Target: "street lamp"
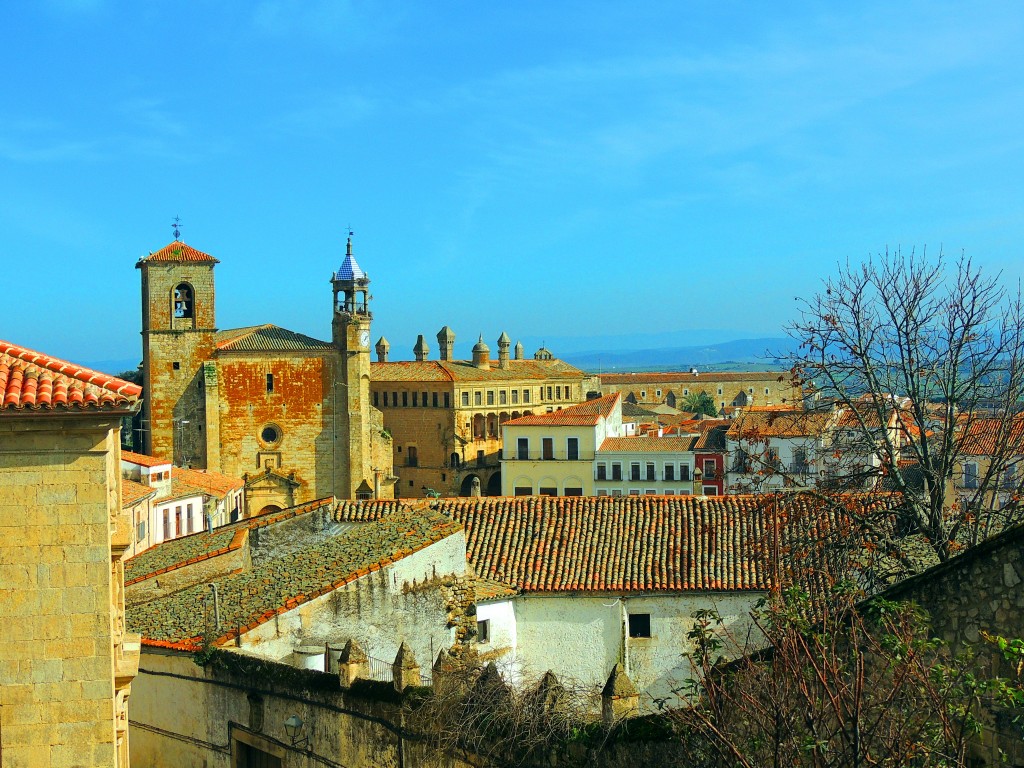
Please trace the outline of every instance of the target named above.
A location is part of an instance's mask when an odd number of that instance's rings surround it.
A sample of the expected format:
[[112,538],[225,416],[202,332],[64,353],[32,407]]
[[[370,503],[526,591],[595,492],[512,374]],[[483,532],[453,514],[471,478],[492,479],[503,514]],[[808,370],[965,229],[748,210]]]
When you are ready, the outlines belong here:
[[308,737],[304,733],[304,721],[296,714],[292,714],[284,723],[286,733],[291,741],[292,746],[308,746]]

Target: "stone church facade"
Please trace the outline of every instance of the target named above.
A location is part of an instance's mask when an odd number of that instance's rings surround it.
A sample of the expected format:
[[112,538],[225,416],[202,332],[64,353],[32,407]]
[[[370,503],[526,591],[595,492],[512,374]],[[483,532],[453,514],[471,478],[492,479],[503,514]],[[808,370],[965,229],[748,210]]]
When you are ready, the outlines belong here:
[[383,416],[370,402],[370,332],[369,279],[354,258],[350,236],[341,268],[332,275],[333,309],[331,341],[324,341],[268,324],[225,330],[216,328],[214,269],[219,260],[178,240],[138,261],[142,282],[142,322],[145,405],[143,431],[145,452],[172,459],[176,463],[246,478],[247,516],[333,495],[339,498],[390,498],[393,494],[391,442],[384,429]]

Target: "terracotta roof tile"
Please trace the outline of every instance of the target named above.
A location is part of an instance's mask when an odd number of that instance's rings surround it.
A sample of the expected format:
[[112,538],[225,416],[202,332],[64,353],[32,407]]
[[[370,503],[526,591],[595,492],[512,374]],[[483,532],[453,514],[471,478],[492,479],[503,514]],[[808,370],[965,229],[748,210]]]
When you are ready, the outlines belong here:
[[[822,513],[819,502],[801,494],[781,497],[728,496],[532,497],[443,500],[438,509],[465,525],[469,559],[479,577],[495,580],[527,592],[572,592],[723,591],[767,589],[773,579],[773,519],[778,519],[783,574],[790,574],[798,568],[804,579],[817,563],[813,554],[824,537],[847,535],[851,523],[835,504]],[[857,497],[856,504],[878,506],[894,503],[887,497]]]
[[[238,628],[252,628],[317,597],[327,594],[373,571],[378,570],[460,530],[459,524],[433,511],[406,508],[340,535],[325,538],[315,546],[280,557],[254,562],[250,570],[217,579],[220,612],[224,634],[213,642],[224,642],[237,636]],[[187,643],[203,633],[209,588],[203,583],[127,609],[126,621],[131,631],[140,632],[146,643]]]
[[180,481],[190,486],[201,490],[205,493],[220,498],[225,498],[231,491],[241,489],[244,485],[244,481],[240,478],[235,478],[219,473],[208,470],[198,469],[191,469],[172,467],[172,481]]
[[244,351],[279,351],[330,350],[334,348],[331,343],[323,341],[270,324],[226,331],[218,333],[215,339],[217,350],[221,352]]
[[519,426],[590,426],[597,425],[602,417],[606,419],[610,416],[621,396],[616,393],[546,413],[532,414],[504,422],[504,425]]
[[138,483],[128,479],[122,479],[121,483],[122,487],[122,507],[125,508],[132,506],[149,496],[155,495],[158,489]]
[[180,241],[174,241],[163,248],[139,259],[136,266],[146,263],[173,263],[184,262],[207,263],[220,263],[217,259]]
[[131,584],[161,573],[237,548],[243,539],[235,534],[312,512],[334,503],[334,498],[325,498],[289,508],[256,516],[207,531],[193,534],[161,543],[125,561],[125,585]]
[[745,411],[734,420],[727,433],[728,439],[758,439],[770,437],[792,437],[815,436],[823,434],[833,418],[833,411],[794,411],[786,409],[778,409],[767,411]]
[[598,451],[608,453],[613,452],[674,453],[692,451],[697,438],[693,435],[656,437],[658,436],[642,436],[612,437],[605,439],[599,447]]
[[997,418],[974,418],[970,419],[960,433],[961,452],[968,456],[994,456],[997,452],[997,445],[999,452],[1005,452],[1008,445],[1010,454],[1024,454],[1024,416],[1004,421]]
[[135,406],[142,391],[141,387],[114,377],[7,342],[0,341],[0,413],[13,412],[108,410],[125,410]]
[[121,450],[121,460],[134,464],[147,467],[168,466],[172,465],[171,460],[154,457],[126,450]]
[[584,378],[586,373],[560,360],[516,360],[512,359],[507,369],[499,368],[495,360],[489,369],[478,368],[469,361],[418,361],[376,362],[371,364],[371,380],[374,384],[392,382],[411,382],[430,381],[477,382],[562,379],[575,380]]

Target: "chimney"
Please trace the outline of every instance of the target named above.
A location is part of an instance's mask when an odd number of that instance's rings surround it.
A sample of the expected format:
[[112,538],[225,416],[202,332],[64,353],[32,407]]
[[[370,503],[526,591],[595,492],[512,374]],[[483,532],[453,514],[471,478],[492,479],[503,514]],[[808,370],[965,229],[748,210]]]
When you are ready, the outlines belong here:
[[416,361],[420,361],[421,362],[427,360],[429,353],[429,348],[425,340],[424,336],[420,334],[413,349]]
[[386,338],[382,336],[376,343],[375,348],[377,355],[377,361],[381,363],[388,363],[388,354],[390,345]]
[[446,325],[437,333],[437,338],[439,345],[440,360],[445,361],[453,359],[453,347],[455,339],[455,333]]

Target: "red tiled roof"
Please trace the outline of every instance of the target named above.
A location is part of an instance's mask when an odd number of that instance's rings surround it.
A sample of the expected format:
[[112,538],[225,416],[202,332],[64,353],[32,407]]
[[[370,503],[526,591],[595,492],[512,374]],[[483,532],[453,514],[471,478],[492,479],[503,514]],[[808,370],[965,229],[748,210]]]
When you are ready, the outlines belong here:
[[126,450],[121,450],[121,456],[122,460],[136,465],[148,467],[167,466],[172,464],[171,460],[154,457]]
[[126,508],[134,505],[148,496],[155,495],[158,489],[138,483],[128,479],[122,479],[122,507]]
[[234,478],[220,473],[202,469],[191,469],[172,467],[172,480],[184,482],[190,486],[203,490],[207,494],[222,498],[232,491],[243,488],[244,482],[241,478]]
[[215,341],[218,351],[226,352],[237,351],[291,351],[316,350],[320,351],[333,349],[332,344],[270,324],[225,331],[216,334]]
[[375,385],[380,383],[441,381],[464,382],[486,382],[559,379],[564,380],[578,380],[587,376],[584,372],[558,359],[546,360],[518,360],[512,359],[507,369],[498,367],[497,361],[493,361],[489,369],[477,368],[472,362],[457,360],[375,362],[371,364],[371,381]]
[[670,452],[674,453],[691,451],[696,439],[693,435],[659,437],[655,436],[642,436],[610,437],[605,439],[598,448],[599,452],[627,452],[660,453]]
[[163,248],[140,259],[137,263],[137,267],[144,263],[174,263],[183,262],[210,263],[217,264],[219,260],[180,241],[174,241]]
[[1008,451],[1012,454],[1024,453],[1024,417],[1017,417],[1010,421],[1004,421],[997,418],[972,418],[962,430],[960,440],[962,454],[970,456],[990,456]]
[[[821,566],[814,554],[826,551],[820,545],[826,538],[847,536],[852,523],[838,505],[823,505],[816,499],[800,494],[781,497],[727,496],[522,497],[442,500],[439,510],[465,525],[469,560],[480,577],[495,580],[529,592],[569,592],[730,591],[767,589],[771,585],[775,568],[772,551],[777,520],[782,573],[792,574],[801,568],[801,578],[809,578],[807,569]],[[860,505],[888,504],[887,497],[865,498]]]
[[0,341],[0,412],[26,412],[101,409],[106,410],[129,409],[135,406],[142,391],[141,387],[114,377],[7,342]]
[[727,433],[730,439],[754,440],[772,437],[791,437],[818,436],[824,432],[833,415],[831,411],[795,411],[783,409],[779,410],[744,412],[734,420]]
[[[214,644],[223,644],[316,598],[330,593],[458,532],[461,526],[435,511],[404,508],[346,534],[326,537],[311,547],[279,557],[254,562],[245,570],[217,578],[223,634],[210,640]],[[126,621],[130,628],[141,633],[145,644],[173,643],[188,646],[202,633],[209,590],[205,581],[149,602],[130,606],[126,613]]]
[[616,403],[621,397],[618,392],[548,413],[532,414],[504,422],[503,425],[520,426],[530,426],[534,425],[551,426],[593,426],[598,424],[601,418],[607,419],[614,409]]

